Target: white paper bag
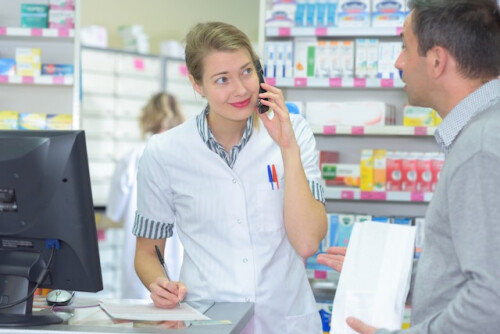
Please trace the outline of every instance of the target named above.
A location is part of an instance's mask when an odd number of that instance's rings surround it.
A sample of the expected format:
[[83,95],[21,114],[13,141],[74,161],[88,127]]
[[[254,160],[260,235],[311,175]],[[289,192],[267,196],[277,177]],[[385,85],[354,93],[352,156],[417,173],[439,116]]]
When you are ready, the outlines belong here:
[[405,307],[405,302],[409,289],[414,251],[415,227],[375,222],[356,223],[353,228],[333,304],[330,334],[347,334],[356,333],[346,323],[346,317],[353,316],[376,328],[385,328],[391,330],[397,330],[401,328]]

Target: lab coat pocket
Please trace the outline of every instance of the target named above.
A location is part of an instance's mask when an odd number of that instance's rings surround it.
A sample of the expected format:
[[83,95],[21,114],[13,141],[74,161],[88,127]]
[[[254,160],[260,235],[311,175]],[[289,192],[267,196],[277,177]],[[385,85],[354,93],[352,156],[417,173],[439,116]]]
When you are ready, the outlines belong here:
[[257,215],[258,219],[256,220],[257,230],[260,232],[270,232],[284,229],[283,212],[284,203],[283,180],[282,178],[279,182],[279,188],[274,184],[272,188],[270,182],[257,184],[256,203],[257,201]]
[[314,334],[322,332],[321,323],[321,319],[318,311],[314,311],[313,313],[309,313],[301,315],[293,316],[289,316],[285,317],[286,325],[286,333],[291,334],[299,334],[310,333]]

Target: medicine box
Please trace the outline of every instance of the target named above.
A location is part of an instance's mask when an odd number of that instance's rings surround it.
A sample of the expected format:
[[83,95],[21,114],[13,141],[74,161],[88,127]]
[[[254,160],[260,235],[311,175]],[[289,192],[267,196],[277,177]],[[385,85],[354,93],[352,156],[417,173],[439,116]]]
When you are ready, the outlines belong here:
[[42,64],[41,69],[41,74],[44,75],[73,75],[74,70],[74,66],[70,64]]
[[0,75],[15,75],[16,64],[15,59],[11,58],[0,58]]
[[16,111],[0,110],[0,129],[3,130],[17,130],[18,128],[18,124],[19,112]]
[[47,117],[46,114],[40,113],[20,113],[19,116],[19,129],[24,130],[42,130],[46,129],[46,121]]
[[26,28],[47,28],[48,24],[48,6],[43,4],[37,4],[21,3],[21,27]]
[[405,9],[405,0],[372,0],[372,9],[371,13],[372,17],[371,21],[373,27],[402,27],[406,16]]
[[330,163],[323,163],[321,166],[322,177],[325,181],[326,186],[358,187],[360,186],[360,164],[352,164]]
[[337,22],[339,27],[370,27],[370,0],[339,0],[338,4],[337,15]]
[[49,114],[47,115],[46,124],[46,129],[49,130],[71,130],[73,127],[73,119],[71,114]]

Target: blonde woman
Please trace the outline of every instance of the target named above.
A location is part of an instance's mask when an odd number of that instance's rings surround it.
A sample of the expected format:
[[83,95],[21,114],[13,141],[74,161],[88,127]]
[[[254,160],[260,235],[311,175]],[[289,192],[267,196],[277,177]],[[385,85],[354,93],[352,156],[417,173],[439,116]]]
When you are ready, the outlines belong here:
[[[281,90],[267,84],[260,85],[255,65],[258,60],[246,35],[234,26],[218,22],[197,24],[187,35],[185,55],[191,83],[195,91],[206,98],[207,106],[198,116],[167,132],[151,137],[139,166],[138,179],[139,202],[134,231],[137,237],[136,269],[142,281],[149,287],[154,304],[158,307],[172,308],[181,300],[212,300],[224,302],[251,302],[255,304],[254,319],[247,324],[245,333],[319,333],[321,329],[320,319],[303,264],[303,258],[313,255],[326,233],[326,215],[313,133],[301,116],[289,114]],[[180,282],[170,281],[164,275],[155,253],[154,245],[163,246],[174,225],[185,250]],[[259,98],[273,111],[258,115],[256,106]],[[259,94],[260,87],[268,92]]]
[[[106,216],[116,222],[122,221],[124,225],[124,237],[122,257],[122,274],[120,296],[124,298],[149,298],[150,293],[144,286],[137,276],[134,266],[135,248],[136,239],[132,232],[137,206],[137,184],[136,180],[138,164],[145,145],[145,143],[125,154],[117,163],[111,183],[106,209]],[[151,97],[147,103],[142,109],[139,119],[143,139],[147,139],[150,135],[163,132],[183,122],[184,118],[174,96],[164,92],[160,92]],[[182,247],[174,230],[174,236],[168,244],[165,255],[172,278],[178,279],[182,258]]]

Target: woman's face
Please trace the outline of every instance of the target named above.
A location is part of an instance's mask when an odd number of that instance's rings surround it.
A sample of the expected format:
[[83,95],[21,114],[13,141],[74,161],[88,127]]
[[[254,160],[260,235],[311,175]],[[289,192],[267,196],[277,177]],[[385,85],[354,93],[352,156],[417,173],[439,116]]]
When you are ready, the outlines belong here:
[[228,52],[218,51],[210,53],[204,60],[204,71],[201,84],[192,83],[195,90],[207,99],[210,109],[210,113],[227,120],[238,121],[246,120],[255,111],[259,89],[259,80],[250,56],[246,50],[237,50],[239,51]]

